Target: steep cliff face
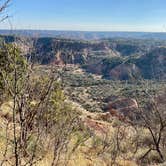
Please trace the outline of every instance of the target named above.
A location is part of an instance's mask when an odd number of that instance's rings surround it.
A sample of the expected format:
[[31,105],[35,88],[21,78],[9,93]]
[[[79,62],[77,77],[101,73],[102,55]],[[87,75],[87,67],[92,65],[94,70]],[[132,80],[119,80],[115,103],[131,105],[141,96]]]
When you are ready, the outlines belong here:
[[159,47],[154,49],[148,53],[140,57],[136,62],[136,64],[140,69],[143,77],[147,79],[157,78],[158,79],[165,79],[166,77],[166,48],[164,47]]
[[102,42],[96,42],[98,41],[93,42],[81,41],[64,39],[46,38],[40,38],[38,39],[34,39],[33,49],[34,47],[34,49],[32,53],[34,56],[33,55],[33,60],[41,63],[42,64],[48,64],[54,61],[55,61],[55,63],[58,63],[59,60],[65,64],[79,64],[81,65],[87,63],[90,59],[88,58],[92,55],[90,54],[97,54],[97,52],[105,52],[105,54],[109,54],[110,49]]
[[141,77],[145,79],[166,79],[166,42],[156,41],[149,41],[127,39],[98,40],[94,41],[72,40],[68,39],[48,38],[18,38],[14,39],[14,38],[9,36],[4,38],[6,42],[15,42],[21,49],[24,55],[25,55],[33,61],[42,64],[48,64],[52,63],[56,65],[73,64],[77,64],[88,72],[96,74],[102,75],[103,78],[117,80],[121,80],[138,79]]
[[105,59],[100,62],[96,64],[90,65],[87,67],[87,71],[97,74],[102,75],[104,79],[121,80],[138,79],[141,75],[140,69],[134,64],[130,63],[124,63],[123,59],[120,57],[112,57],[114,58]]
[[67,52],[63,51],[58,51],[55,56],[54,63],[59,65],[62,64],[79,64],[81,65],[86,63],[87,62],[87,58],[88,54],[85,52],[77,52],[71,51]]
[[121,64],[117,66],[116,67],[109,71],[108,76],[109,79],[118,80],[125,80],[134,79],[138,79],[141,73],[140,72],[138,67],[134,64]]
[[91,64],[87,67],[87,71],[90,72],[100,74],[106,79],[121,80],[138,79],[142,78],[147,79],[166,79],[166,47],[157,47],[153,49],[142,55],[138,56],[133,56],[125,58],[123,56],[109,57],[100,61],[97,63]]

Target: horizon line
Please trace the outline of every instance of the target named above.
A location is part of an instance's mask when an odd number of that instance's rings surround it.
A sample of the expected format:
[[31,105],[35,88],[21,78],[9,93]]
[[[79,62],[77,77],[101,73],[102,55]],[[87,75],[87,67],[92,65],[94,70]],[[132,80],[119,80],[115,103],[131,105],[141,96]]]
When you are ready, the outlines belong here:
[[20,29],[20,28],[13,29],[5,28],[7,29],[2,28],[2,29],[0,28],[1,31],[4,31],[2,30],[7,31],[55,31],[70,32],[93,32],[91,33],[96,32],[115,32],[130,33],[166,33],[166,32],[160,31],[144,31],[128,30],[123,30],[125,31],[121,30],[109,30],[111,31],[107,30],[78,30],[80,29],[76,30],[72,30],[68,29],[69,30],[65,29],[67,30],[61,29],[34,29],[36,28],[32,29],[27,29],[29,28],[25,29],[27,28],[23,29],[25,28]]

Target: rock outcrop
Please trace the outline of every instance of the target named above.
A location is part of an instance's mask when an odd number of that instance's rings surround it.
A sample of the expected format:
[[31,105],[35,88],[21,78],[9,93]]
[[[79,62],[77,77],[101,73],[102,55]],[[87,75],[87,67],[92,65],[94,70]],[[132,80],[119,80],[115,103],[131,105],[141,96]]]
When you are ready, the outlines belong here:
[[129,118],[129,119],[138,118],[135,116],[138,109],[138,104],[136,100],[134,99],[122,98],[124,99],[118,99],[114,101],[109,103],[107,107],[107,111],[110,112],[111,115],[116,117],[120,120],[125,121]]

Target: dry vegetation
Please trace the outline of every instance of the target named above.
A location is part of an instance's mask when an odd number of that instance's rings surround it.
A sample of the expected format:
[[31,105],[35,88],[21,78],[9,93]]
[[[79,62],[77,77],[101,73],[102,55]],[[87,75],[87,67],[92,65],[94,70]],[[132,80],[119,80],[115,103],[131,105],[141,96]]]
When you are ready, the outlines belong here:
[[[20,51],[25,48],[19,48],[16,42],[8,44],[2,42],[0,46],[0,165],[3,166],[61,166],[128,166],[165,165],[166,161],[166,87],[165,80],[138,80],[132,79],[128,81],[113,81],[104,79],[99,75],[89,74],[77,65],[67,65],[62,63],[60,66],[52,65],[38,65],[29,60],[37,57],[26,56]],[[99,51],[95,52],[96,48],[100,49],[101,44],[95,43],[82,42],[84,53],[87,53],[86,47],[92,46],[94,55],[90,58],[95,59],[97,54],[104,53]],[[8,6],[9,0],[0,6],[0,14]],[[75,46],[81,46],[75,41],[70,41],[68,44],[75,48]],[[112,55],[111,49],[106,51],[105,57],[109,51],[111,57]],[[121,46],[119,49],[126,53],[125,48]],[[66,53],[64,48],[63,52],[66,56],[70,51]],[[2,20],[7,18],[9,16],[4,16]],[[44,57],[48,60],[51,57]],[[104,57],[97,56],[99,59]],[[112,67],[112,63],[108,64]],[[135,104],[130,105],[130,102]]]

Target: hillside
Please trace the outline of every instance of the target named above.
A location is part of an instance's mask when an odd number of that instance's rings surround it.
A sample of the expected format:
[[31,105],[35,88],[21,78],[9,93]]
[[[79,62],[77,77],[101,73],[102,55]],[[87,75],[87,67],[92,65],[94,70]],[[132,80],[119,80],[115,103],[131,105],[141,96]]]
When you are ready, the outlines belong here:
[[19,162],[18,166],[28,165],[47,166],[119,166],[137,166],[156,165],[165,164],[166,158],[166,142],[165,138],[166,130],[166,123],[165,102],[166,97],[165,70],[166,42],[159,40],[113,39],[108,39],[91,41],[55,38],[40,38],[5,36],[1,36],[0,61],[0,142],[0,161],[5,165]]
[[101,75],[103,78],[115,80],[123,80],[140,79],[141,77],[144,79],[165,79],[166,68],[165,67],[166,45],[166,41],[156,40],[127,39],[94,40],[94,41],[75,40],[52,38],[19,38],[19,37],[15,39],[9,36],[10,37],[2,37],[8,42],[18,41],[16,42],[22,47],[24,54],[34,62],[47,65],[47,64],[64,65],[69,64],[78,65],[85,70],[90,73]]
[[166,24],[166,0],[40,0],[0,0],[0,166],[166,166]]

